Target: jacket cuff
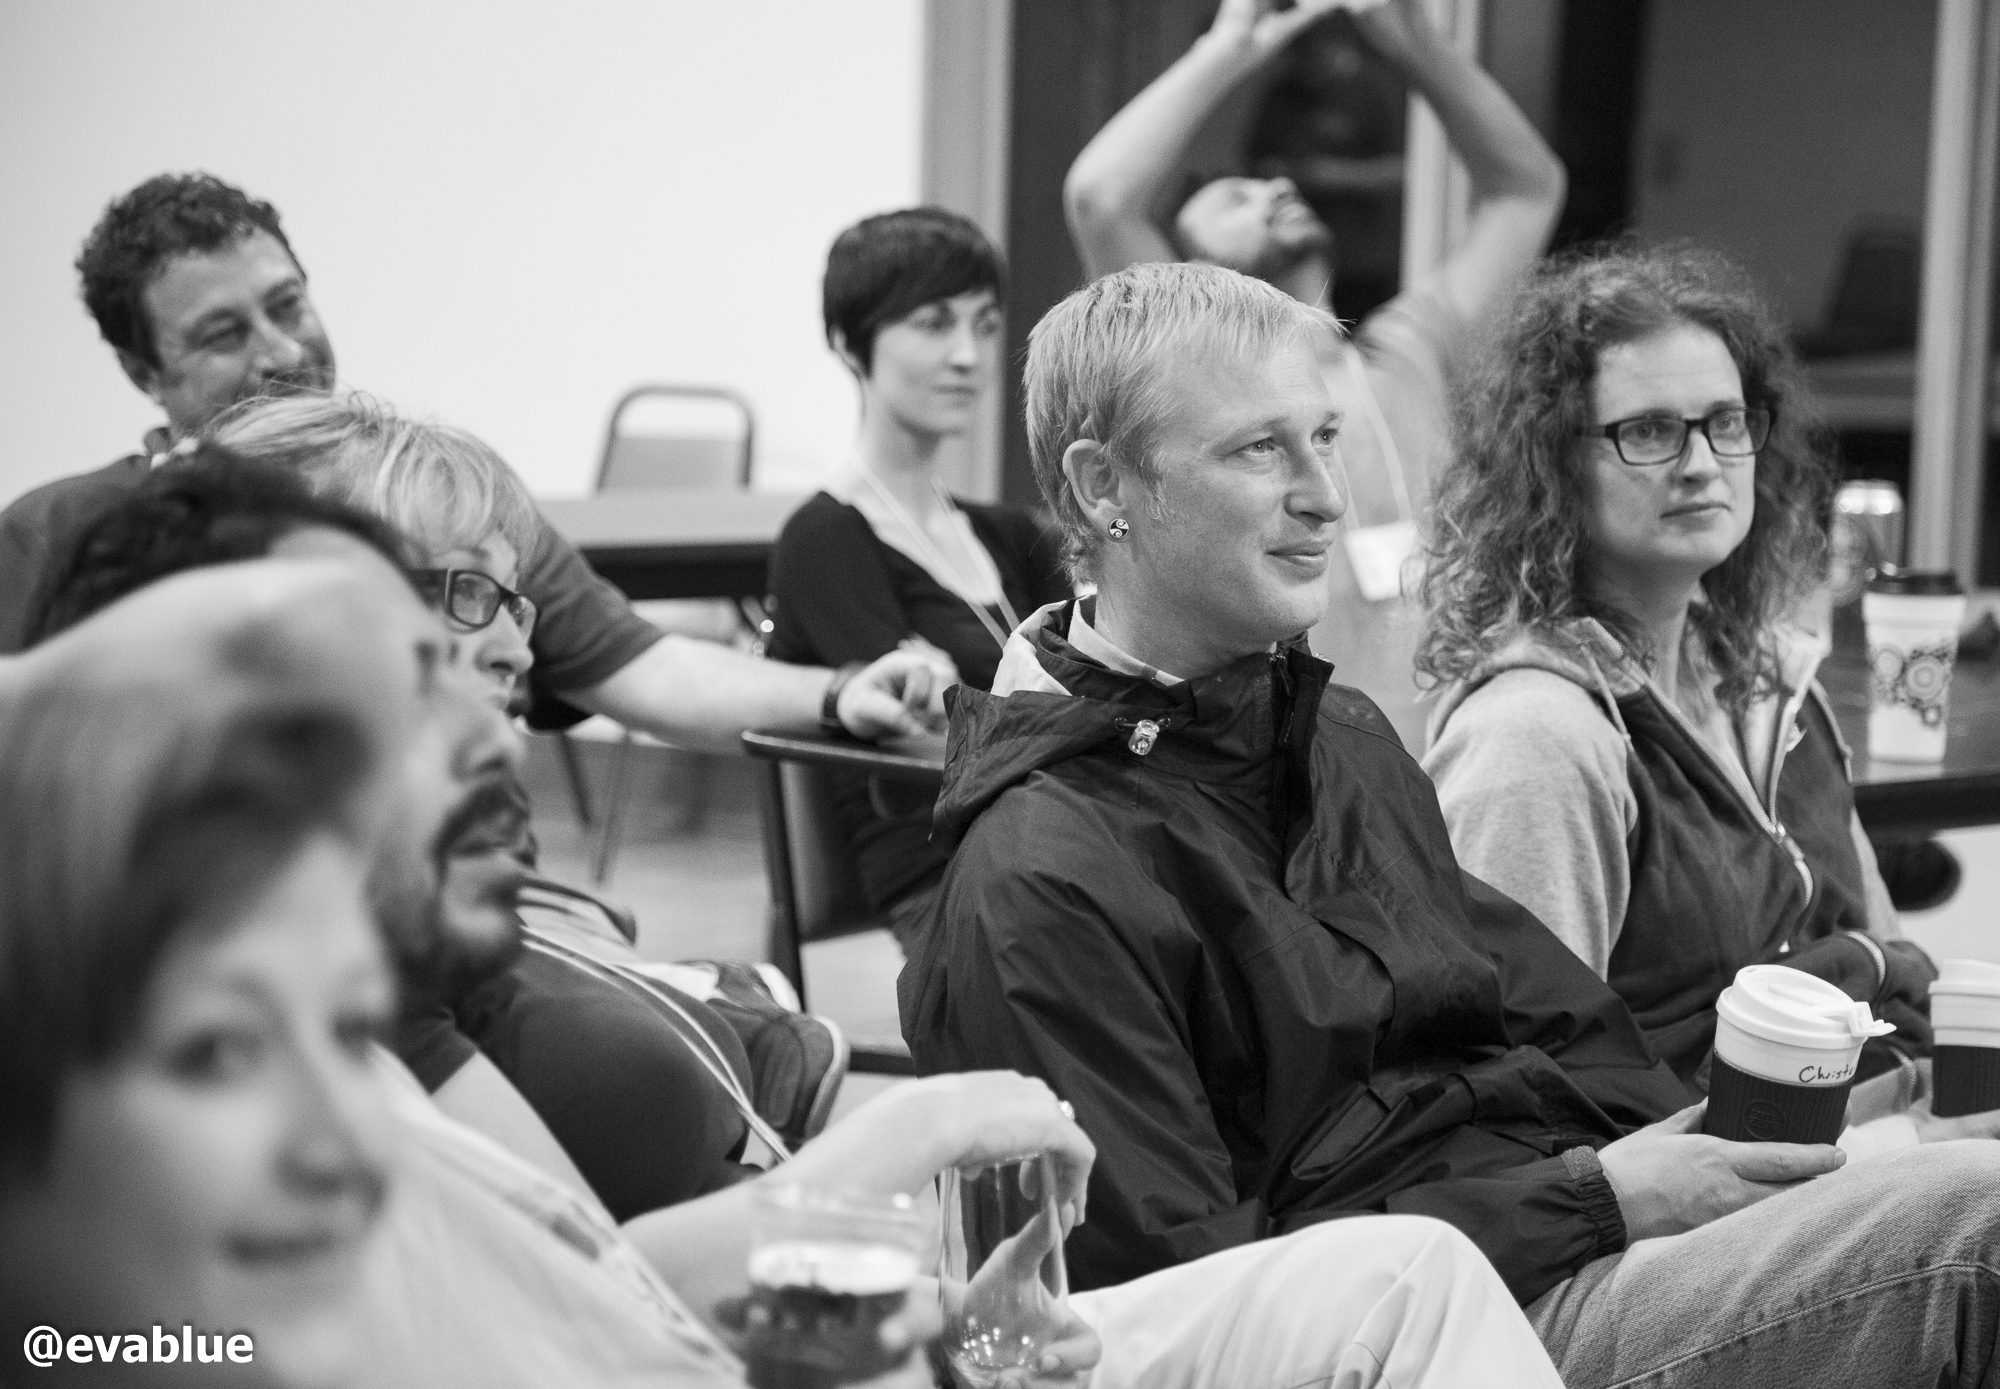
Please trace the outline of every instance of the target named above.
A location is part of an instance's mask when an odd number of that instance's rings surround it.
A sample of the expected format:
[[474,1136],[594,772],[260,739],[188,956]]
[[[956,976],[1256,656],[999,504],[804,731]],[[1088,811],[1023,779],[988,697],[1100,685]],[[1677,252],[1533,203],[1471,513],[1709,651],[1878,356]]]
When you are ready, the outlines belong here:
[[1628,1246],[1628,1234],[1616,1193],[1603,1169],[1596,1150],[1586,1145],[1565,1150],[1560,1156],[1583,1201],[1585,1213],[1596,1235],[1596,1255],[1600,1257],[1621,1252]]

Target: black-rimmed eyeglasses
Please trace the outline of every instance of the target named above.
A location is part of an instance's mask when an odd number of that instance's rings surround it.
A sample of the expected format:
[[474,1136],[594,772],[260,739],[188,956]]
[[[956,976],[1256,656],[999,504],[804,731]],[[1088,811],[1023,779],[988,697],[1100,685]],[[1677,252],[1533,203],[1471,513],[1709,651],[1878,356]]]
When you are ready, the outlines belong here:
[[413,577],[420,591],[454,623],[464,630],[475,631],[489,626],[504,607],[525,640],[532,633],[538,610],[532,599],[503,585],[488,575],[476,570],[456,568],[414,570]]
[[1766,443],[1772,423],[1771,410],[1753,407],[1725,407],[1700,418],[1678,418],[1660,415],[1643,415],[1613,422],[1590,431],[1585,437],[1611,439],[1621,460],[1629,466],[1654,466],[1679,460],[1686,450],[1692,429],[1698,429],[1706,436],[1711,450],[1718,459],[1739,459],[1754,455]]

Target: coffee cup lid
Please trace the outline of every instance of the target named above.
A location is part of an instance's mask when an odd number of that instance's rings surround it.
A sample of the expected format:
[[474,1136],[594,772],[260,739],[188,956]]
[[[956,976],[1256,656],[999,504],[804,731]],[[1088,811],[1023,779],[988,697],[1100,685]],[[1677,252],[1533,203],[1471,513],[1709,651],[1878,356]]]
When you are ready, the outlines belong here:
[[1993,997],[2000,997],[2000,965],[1977,959],[1955,958],[1938,961],[1939,977],[1930,984],[1930,992]]
[[1874,1019],[1867,1004],[1852,1000],[1835,985],[1784,965],[1746,965],[1718,1000],[1718,1013],[1743,1032],[1766,1040],[1815,1049],[1848,1049],[1864,1039],[1893,1032],[1895,1025]]
[[1911,596],[1951,596],[1962,595],[1963,591],[1953,571],[1902,569],[1885,565],[1870,578],[1867,588],[1869,593]]

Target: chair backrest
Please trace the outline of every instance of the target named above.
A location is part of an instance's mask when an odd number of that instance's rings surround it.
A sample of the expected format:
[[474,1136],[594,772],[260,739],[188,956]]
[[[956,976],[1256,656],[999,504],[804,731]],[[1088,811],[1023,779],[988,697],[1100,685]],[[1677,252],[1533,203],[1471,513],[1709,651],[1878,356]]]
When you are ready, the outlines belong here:
[[788,841],[798,933],[802,943],[881,926],[881,919],[870,911],[837,813],[832,775],[826,768],[791,762],[777,764]]
[[627,489],[747,488],[750,484],[754,438],[754,413],[746,398],[725,388],[660,385],[639,386],[622,397],[612,412],[599,471],[598,490]]
[[[773,904],[767,954],[792,983],[803,1005],[809,1008],[801,948],[808,941],[886,926],[884,918],[870,912],[836,810],[833,779],[827,767],[789,760],[767,760],[762,799],[765,867]],[[884,1046],[855,1042],[849,1066],[854,1072],[905,1075],[915,1074],[907,1048],[899,1039]]]

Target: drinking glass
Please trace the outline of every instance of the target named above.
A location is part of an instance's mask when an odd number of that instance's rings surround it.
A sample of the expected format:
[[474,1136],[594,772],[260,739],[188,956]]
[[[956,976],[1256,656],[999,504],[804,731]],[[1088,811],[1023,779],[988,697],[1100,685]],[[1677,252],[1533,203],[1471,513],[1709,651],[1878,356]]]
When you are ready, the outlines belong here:
[[896,1367],[908,1352],[887,1353],[880,1342],[881,1323],[900,1308],[918,1271],[925,1223],[908,1196],[879,1197],[794,1185],[761,1189],[754,1195],[749,1266],[751,1295],[746,1317],[744,1355],[750,1383],[758,1389],[825,1389],[875,1378]]
[[941,1228],[939,1278],[944,1324],[943,1347],[957,1376],[976,1389],[996,1384],[1007,1371],[1033,1367],[1067,1324],[1067,1279],[1057,1205],[1054,1164],[1047,1154],[1031,1154],[982,1165],[947,1170],[939,1176]]

